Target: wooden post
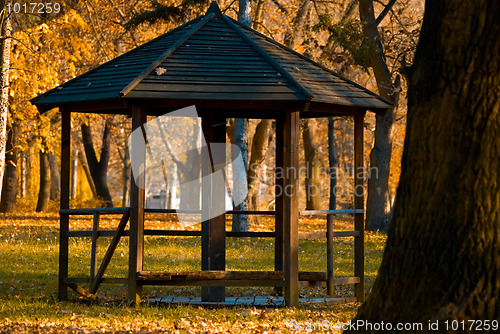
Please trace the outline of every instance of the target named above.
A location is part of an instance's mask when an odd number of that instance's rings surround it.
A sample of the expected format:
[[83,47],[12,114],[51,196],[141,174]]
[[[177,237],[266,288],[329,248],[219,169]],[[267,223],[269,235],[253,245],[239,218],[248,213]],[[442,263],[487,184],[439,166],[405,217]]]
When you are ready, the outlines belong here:
[[284,238],[284,258],[285,280],[285,304],[292,307],[298,305],[298,241],[298,194],[299,180],[298,176],[299,170],[298,154],[299,136],[299,112],[295,111],[287,111],[285,117],[283,129],[283,160],[284,164],[283,177],[283,186],[282,207]]
[[364,193],[364,164],[363,160],[364,154],[364,113],[354,115],[354,137],[355,143],[354,147],[355,151],[355,201],[355,209],[363,211],[362,213],[355,213],[355,230],[359,231],[359,235],[355,237],[354,244],[355,262],[354,266],[355,276],[359,277],[360,282],[355,284],[355,295],[359,303],[360,302],[364,302]]
[[[129,261],[128,284],[128,302],[132,305],[137,305],[141,302],[142,286],[136,279],[137,272],[142,271],[143,267],[144,239],[144,218],[145,196],[145,170],[146,153],[144,149],[144,152],[133,152],[133,159],[143,159],[143,163],[140,169],[139,175],[134,177],[131,183],[130,192],[130,220]],[[145,141],[146,139],[143,126],[146,122],[146,112],[144,108],[140,107],[132,107],[132,131],[142,128]],[[135,148],[132,142],[132,150],[141,146],[139,144]]]
[[99,224],[100,214],[96,212],[96,213],[93,214],[93,222],[91,251],[90,275],[90,285],[92,285],[95,278],[98,264],[97,251],[97,246],[99,231]]
[[[274,265],[275,271],[284,271],[284,217],[283,204],[284,188],[283,175],[279,172],[285,170],[284,161],[284,136],[283,132],[284,124],[284,119],[281,118],[276,120],[276,145],[275,168],[276,172],[275,177],[275,254]],[[283,287],[275,287],[275,290],[278,295],[283,295],[284,289]]]
[[334,256],[333,243],[333,214],[327,214],[327,293],[329,296],[333,296],[334,284],[333,275],[334,267],[334,263],[333,254]]
[[[70,192],[71,148],[71,112],[63,109],[61,109],[61,115],[62,119],[61,124],[61,175],[60,209],[69,209]],[[65,281],[68,276],[69,254],[68,232],[69,232],[69,214],[60,214],[60,230],[59,265],[58,298],[62,301],[68,299],[68,287],[65,283]]]
[[[225,215],[223,214],[213,217],[213,212],[224,212],[225,208],[225,181],[218,178],[222,175],[223,169],[226,163],[226,152],[225,148],[226,132],[226,118],[215,116],[211,110],[209,114],[202,116],[202,127],[205,140],[208,146],[208,151],[202,152],[202,173],[204,178],[202,186],[202,230],[202,270],[225,270],[225,254],[226,250],[225,237]],[[225,286],[218,286],[216,287],[202,287],[202,301],[207,302],[225,302]],[[217,145],[212,147],[212,143]]]

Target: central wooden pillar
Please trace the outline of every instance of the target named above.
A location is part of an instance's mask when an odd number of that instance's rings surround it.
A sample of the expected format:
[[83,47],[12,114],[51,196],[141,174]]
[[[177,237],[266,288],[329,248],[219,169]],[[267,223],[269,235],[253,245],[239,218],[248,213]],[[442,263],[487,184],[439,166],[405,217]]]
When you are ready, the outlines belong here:
[[[202,154],[202,175],[203,179],[202,188],[202,270],[225,270],[225,253],[226,249],[225,234],[225,214],[214,215],[225,211],[225,182],[223,173],[226,162],[226,151],[225,147],[226,137],[226,120],[224,116],[216,115],[217,111],[211,111],[202,116],[202,127],[207,146]],[[202,301],[207,302],[225,302],[225,286],[217,286],[215,287],[202,287]]]
[[142,271],[143,267],[144,241],[144,219],[145,197],[145,184],[146,138],[146,134],[144,130],[144,125],[147,121],[146,112],[143,107],[132,107],[132,131],[138,129],[142,129],[144,140],[144,144],[136,143],[132,143],[133,157],[136,163],[143,161],[140,166],[138,175],[134,175],[131,183],[130,194],[130,220],[129,261],[128,284],[128,303],[137,305],[141,302],[142,286],[137,280],[137,272]]
[[[61,136],[61,172],[60,176],[61,180],[60,205],[60,209],[69,209],[70,191],[71,147],[71,112],[61,108],[61,115],[62,119],[61,124],[62,131]],[[65,214],[60,214],[60,230],[59,265],[58,297],[60,301],[68,299],[68,287],[65,282],[68,276],[69,254],[68,231],[69,233],[69,216],[66,212]]]
[[[281,153],[277,153],[277,173],[277,179],[282,179],[277,183],[276,204],[276,226],[281,229],[283,240],[283,268],[285,272],[285,304],[288,306],[294,306],[298,305],[298,294],[299,290],[298,283],[298,216],[299,160],[298,156],[299,136],[299,111],[286,111],[285,117],[277,120],[277,146],[276,150]],[[279,250],[280,234],[277,229],[276,234],[276,250]],[[276,251],[275,265],[276,267],[280,265],[279,255]],[[281,167],[278,163],[282,160]]]
[[364,263],[365,259],[364,252],[364,204],[365,188],[364,177],[365,173],[364,164],[364,112],[354,116],[354,139],[355,143],[354,147],[355,153],[355,187],[354,191],[355,197],[354,202],[356,210],[362,210],[362,212],[356,213],[354,218],[355,222],[355,230],[359,232],[359,235],[355,237],[354,243],[355,263],[355,269],[354,267],[355,276],[359,277],[360,282],[355,284],[355,295],[358,302],[364,302]]

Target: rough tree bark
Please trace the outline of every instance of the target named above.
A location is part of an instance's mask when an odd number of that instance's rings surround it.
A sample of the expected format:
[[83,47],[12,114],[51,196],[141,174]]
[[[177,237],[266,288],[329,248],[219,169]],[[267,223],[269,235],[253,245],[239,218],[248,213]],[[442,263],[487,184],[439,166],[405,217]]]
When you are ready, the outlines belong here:
[[393,103],[395,107],[387,111],[384,116],[376,115],[376,122],[374,146],[370,154],[370,171],[376,171],[368,178],[368,191],[366,207],[366,229],[371,230],[386,230],[388,225],[391,204],[389,188],[390,162],[392,153],[393,129],[396,108],[399,97],[399,75],[394,83],[393,83],[390,71],[387,65],[382,45],[377,27],[377,21],[375,17],[373,5],[373,0],[359,0],[359,5],[360,17],[364,24],[363,30],[366,37],[366,42],[369,47],[370,52],[369,57],[369,66],[372,67],[377,83],[379,94]]
[[82,139],[83,144],[87,161],[96,190],[97,196],[105,201],[107,207],[113,207],[112,200],[109,190],[107,179],[108,166],[110,154],[110,146],[111,132],[108,123],[106,122],[102,138],[102,143],[100,155],[100,160],[97,160],[97,158],[92,139],[92,133],[90,127],[82,123],[81,127]]
[[1,0],[0,3],[1,14],[0,15],[0,195],[1,193],[3,180],[3,176],[5,164],[5,157],[6,139],[7,119],[9,103],[9,77],[11,48],[11,35],[12,33],[11,18],[5,7],[5,1]]
[[16,210],[16,202],[18,190],[18,176],[17,171],[18,153],[18,138],[19,130],[17,122],[14,120],[10,125],[7,137],[5,159],[5,171],[3,176],[4,180],[1,192],[0,212],[11,212]]
[[[500,138],[500,38],[500,2],[481,0],[428,0],[426,4],[423,26],[413,65],[409,72],[408,119],[400,181],[383,261],[371,294],[359,311],[357,318],[375,322],[418,322],[439,321],[439,333],[452,333],[451,328],[446,330],[444,320],[500,320],[500,262],[497,257],[500,252],[499,232],[500,228]],[[464,331],[460,328],[459,333],[473,332],[468,325]],[[432,332],[424,326],[424,332]],[[369,331],[358,329],[356,333]]]

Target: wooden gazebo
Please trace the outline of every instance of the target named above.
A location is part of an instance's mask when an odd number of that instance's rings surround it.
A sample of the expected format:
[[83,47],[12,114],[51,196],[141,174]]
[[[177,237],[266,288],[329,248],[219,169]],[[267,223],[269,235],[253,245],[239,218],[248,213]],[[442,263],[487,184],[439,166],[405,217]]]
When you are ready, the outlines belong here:
[[[207,142],[217,143],[226,142],[226,118],[276,119],[276,167],[286,170],[298,170],[299,119],[309,117],[354,116],[355,168],[363,168],[363,119],[367,110],[382,114],[391,105],[388,101],[286,47],[222,14],[214,1],[206,14],[183,25],[33,99],[41,113],[58,106],[62,116],[59,283],[59,299],[66,300],[69,286],[82,294],[96,292],[101,283],[127,283],[129,303],[140,302],[142,286],[147,284],[184,285],[202,285],[202,300],[216,302],[225,300],[224,286],[239,285],[258,285],[284,287],[286,305],[297,305],[299,280],[307,280],[308,273],[298,273],[298,189],[299,185],[296,173],[284,173],[283,178],[276,179],[276,187],[287,188],[287,194],[277,193],[274,212],[245,212],[249,214],[275,214],[275,232],[225,232],[225,215],[203,221],[201,231],[153,231],[144,229],[145,191],[132,181],[130,207],[106,209],[69,209],[69,202],[71,147],[70,143],[71,113],[100,113],[129,115],[132,120],[132,131],[146,124],[146,116],[158,116],[182,107],[195,105],[202,121],[202,129]],[[182,273],[143,271],[144,235],[196,235],[202,237],[201,271]],[[275,241],[275,270],[268,272],[225,271],[225,237],[256,237],[273,237]],[[355,230],[336,234],[336,236],[355,236],[355,272],[353,278],[342,283],[355,283],[355,294],[359,301],[364,299],[364,197],[358,194],[355,198],[354,210],[325,211],[324,214],[347,213],[355,215]],[[70,237],[92,237],[91,276],[86,278],[68,277],[68,242]],[[121,236],[129,236],[129,269],[127,278],[112,278],[103,276]],[[90,214],[94,216],[94,227],[92,231],[69,231],[70,215]],[[116,231],[99,231],[99,214],[121,214],[122,218]],[[224,205],[224,201],[215,201],[211,199],[224,198],[224,188],[203,189],[202,205],[212,207]],[[102,263],[98,266],[96,253],[97,237],[113,236]],[[203,161],[203,173],[208,176],[212,169],[211,161]],[[355,173],[355,185],[363,185],[362,173]],[[80,285],[90,282],[90,288],[86,291]],[[328,237],[333,238],[334,232],[329,230]]]

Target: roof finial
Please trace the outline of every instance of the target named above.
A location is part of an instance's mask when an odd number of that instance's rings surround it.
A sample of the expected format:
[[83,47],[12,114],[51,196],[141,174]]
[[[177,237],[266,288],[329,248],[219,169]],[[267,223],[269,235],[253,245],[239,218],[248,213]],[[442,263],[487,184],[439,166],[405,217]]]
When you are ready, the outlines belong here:
[[212,1],[209,8],[206,13],[205,15],[212,13],[216,15],[217,16],[222,15],[222,13],[216,1]]

